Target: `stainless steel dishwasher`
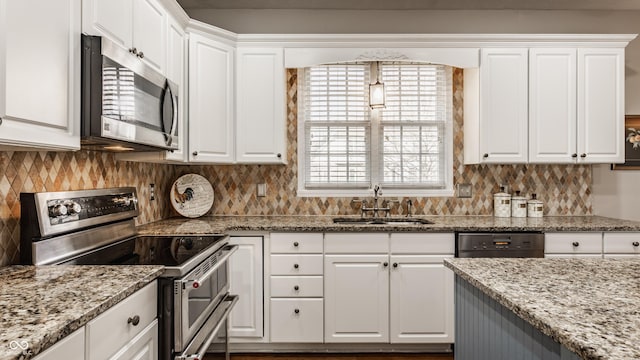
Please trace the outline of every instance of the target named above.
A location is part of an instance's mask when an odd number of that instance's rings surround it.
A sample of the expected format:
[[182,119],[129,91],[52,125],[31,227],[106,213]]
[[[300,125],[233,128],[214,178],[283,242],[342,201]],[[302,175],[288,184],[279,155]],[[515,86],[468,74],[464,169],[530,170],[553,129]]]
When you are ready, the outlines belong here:
[[544,233],[534,232],[507,232],[505,233],[457,233],[455,255],[460,258],[544,258]]

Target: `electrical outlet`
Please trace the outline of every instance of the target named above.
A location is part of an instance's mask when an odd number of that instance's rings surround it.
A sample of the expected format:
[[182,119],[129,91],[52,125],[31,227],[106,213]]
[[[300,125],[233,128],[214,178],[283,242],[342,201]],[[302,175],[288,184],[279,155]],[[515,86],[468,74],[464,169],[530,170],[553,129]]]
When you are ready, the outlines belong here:
[[257,196],[260,197],[265,197],[266,195],[266,183],[259,183],[261,184],[257,184]]
[[150,199],[151,201],[155,200],[155,184],[151,183],[149,186],[149,191]]
[[471,198],[472,196],[472,188],[471,184],[457,184],[457,197],[460,198]]

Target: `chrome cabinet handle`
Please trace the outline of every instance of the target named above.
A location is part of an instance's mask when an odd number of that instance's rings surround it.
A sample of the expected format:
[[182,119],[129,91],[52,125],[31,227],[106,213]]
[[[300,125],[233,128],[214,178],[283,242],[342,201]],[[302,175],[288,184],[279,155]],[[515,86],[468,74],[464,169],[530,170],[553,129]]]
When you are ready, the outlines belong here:
[[140,321],[140,317],[138,315],[134,315],[136,316],[130,317],[128,318],[127,323],[129,324],[133,324],[131,325],[136,326],[138,325]]
[[579,242],[573,242],[572,244],[574,247],[578,247],[579,246]]
[[299,268],[299,264],[295,263],[297,264],[294,264],[294,268],[297,269]]
[[640,246],[640,242],[636,241],[631,244],[635,247],[636,247]]
[[299,290],[299,286],[297,285],[295,285],[294,288],[295,291],[298,291]]
[[300,310],[296,308],[295,310],[294,308],[294,313],[297,314],[301,313],[300,312]]

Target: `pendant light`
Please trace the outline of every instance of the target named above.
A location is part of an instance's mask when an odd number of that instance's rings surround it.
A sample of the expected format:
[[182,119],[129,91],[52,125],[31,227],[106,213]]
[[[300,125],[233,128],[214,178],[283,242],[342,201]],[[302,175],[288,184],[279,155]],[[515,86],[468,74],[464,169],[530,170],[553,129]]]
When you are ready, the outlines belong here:
[[376,109],[385,108],[385,97],[384,84],[380,82],[380,63],[376,61],[376,72],[377,76],[375,84],[369,84],[369,104],[371,109]]

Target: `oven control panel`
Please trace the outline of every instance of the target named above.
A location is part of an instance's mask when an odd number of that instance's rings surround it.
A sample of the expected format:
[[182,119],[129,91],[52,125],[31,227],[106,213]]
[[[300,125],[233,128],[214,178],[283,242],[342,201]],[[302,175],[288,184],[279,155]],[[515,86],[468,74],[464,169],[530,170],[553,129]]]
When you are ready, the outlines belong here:
[[46,205],[48,213],[48,217],[50,225],[55,225],[88,219],[97,218],[113,214],[135,211],[137,207],[137,199],[134,193],[125,193],[121,194],[113,194],[97,196],[83,197],[55,198],[47,200]]

